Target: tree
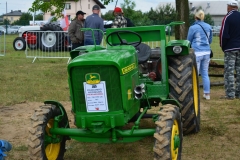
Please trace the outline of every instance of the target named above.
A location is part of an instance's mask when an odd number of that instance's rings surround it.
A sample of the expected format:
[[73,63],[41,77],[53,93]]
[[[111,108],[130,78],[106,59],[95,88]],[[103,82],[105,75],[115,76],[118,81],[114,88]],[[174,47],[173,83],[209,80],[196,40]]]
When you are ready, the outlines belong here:
[[139,15],[140,17],[139,12],[138,13],[134,10],[136,6],[136,3],[134,1],[128,0],[124,0],[124,3],[121,3],[120,5],[124,13],[124,17],[126,17],[130,19],[135,25],[138,25],[136,20],[140,18],[137,18]]
[[162,5],[164,6],[159,6],[156,10],[157,19],[155,20],[158,20],[154,23],[159,24],[167,24],[171,22],[176,20],[176,10],[170,5],[172,4],[167,4],[166,6]]
[[153,23],[151,19],[149,19],[148,14],[149,13],[144,13],[143,12],[142,17],[140,20],[142,24],[142,26],[144,26],[147,25],[145,26],[149,25],[153,25]]
[[214,25],[214,21],[212,19],[211,15],[209,13],[205,15],[205,17],[204,21],[210,25]]
[[[62,17],[62,11],[64,10],[65,4],[68,0],[36,0],[32,3],[32,7],[30,8],[29,9],[30,12],[33,12],[41,10],[42,12],[47,13],[45,12],[50,12],[55,14],[57,18]],[[80,0],[72,0],[76,2]]]
[[121,3],[120,5],[123,10],[124,14],[124,16],[128,17],[133,16],[135,7],[136,7],[136,3],[134,1],[128,0],[124,0],[124,3]]
[[154,23],[158,18],[158,16],[156,11],[154,11],[152,7],[151,7],[149,12],[147,13],[148,17],[150,20],[151,22],[152,20],[152,24],[156,24]]
[[[189,17],[188,19],[189,13],[189,7],[188,0],[175,0],[176,4],[177,20],[184,21],[185,23],[186,24],[180,26],[176,26],[175,38],[178,39],[186,39],[189,26]],[[40,10],[46,13],[47,12],[54,12],[57,17],[61,17],[62,12],[64,8],[65,4],[67,0],[34,0],[33,4],[32,2],[32,7],[28,10],[32,12]],[[109,3],[115,1],[113,0],[101,0],[105,6],[106,5],[109,4]],[[76,2],[80,0],[74,0]],[[125,0],[126,2],[131,0]],[[133,3],[135,3],[134,1]],[[129,14],[128,16],[130,16]]]
[[14,25],[29,25],[29,20],[30,22],[33,18],[33,16],[28,12],[26,13],[22,13],[22,15],[19,20],[13,22]]
[[101,17],[105,20],[113,20],[114,18],[113,11],[109,11],[107,12],[103,15]]
[[35,15],[35,20],[43,20],[43,14],[42,13],[38,13],[40,14]]
[[10,20],[8,19],[4,19],[3,22],[4,25],[6,25],[10,24]]
[[190,27],[189,18],[189,5],[188,0],[178,0],[174,1],[176,2],[176,8],[177,16],[177,20],[182,21],[183,21],[186,23],[182,25],[175,26],[175,38],[178,39],[186,39],[187,37],[188,31],[189,25]]

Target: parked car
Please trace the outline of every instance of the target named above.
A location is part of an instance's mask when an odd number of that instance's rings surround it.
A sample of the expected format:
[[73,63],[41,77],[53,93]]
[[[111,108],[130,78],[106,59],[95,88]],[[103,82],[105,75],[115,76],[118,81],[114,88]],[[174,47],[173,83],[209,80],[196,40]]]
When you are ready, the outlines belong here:
[[14,33],[18,33],[18,31],[21,26],[11,26],[9,29]]
[[212,26],[212,31],[213,35],[218,36],[220,32],[221,26]]
[[6,27],[7,26],[4,25],[0,26],[0,29],[5,31],[4,33],[9,34],[13,34],[17,33],[17,30],[16,29],[11,27],[11,26],[8,25],[7,27],[7,31],[6,28]]
[[16,29],[12,29],[10,25],[6,30],[6,34],[15,34],[16,32],[15,33]]
[[6,33],[6,29],[4,27],[0,26],[0,34],[5,33]]

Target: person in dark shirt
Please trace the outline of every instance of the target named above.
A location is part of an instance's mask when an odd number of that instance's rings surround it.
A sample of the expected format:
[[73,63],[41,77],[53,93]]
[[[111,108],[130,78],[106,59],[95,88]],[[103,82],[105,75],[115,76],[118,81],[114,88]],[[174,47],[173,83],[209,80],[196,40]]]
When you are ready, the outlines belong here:
[[[227,3],[227,10],[228,12],[222,21],[222,24],[220,32],[220,45],[224,53],[224,78],[225,92],[225,96],[219,98],[229,99],[233,99],[236,98],[240,99],[240,28],[240,13],[238,10],[238,2],[234,0],[232,0]],[[235,82],[234,71],[236,71],[236,85]]]
[[84,15],[87,14],[82,11],[78,11],[76,14],[76,18],[72,21],[69,27],[68,32],[70,38],[72,43],[72,50],[76,48],[84,45],[84,38],[83,31],[79,30],[82,28],[83,28],[84,20]]
[[[97,5],[94,5],[92,9],[93,14],[88,16],[85,21],[84,24],[84,28],[100,29],[100,30],[104,31],[104,28],[103,19],[99,17],[100,9],[101,8]],[[92,31],[84,31],[84,45],[94,45],[94,41],[92,33]],[[94,31],[94,34],[96,45],[100,45],[103,37],[103,33],[100,31]]]

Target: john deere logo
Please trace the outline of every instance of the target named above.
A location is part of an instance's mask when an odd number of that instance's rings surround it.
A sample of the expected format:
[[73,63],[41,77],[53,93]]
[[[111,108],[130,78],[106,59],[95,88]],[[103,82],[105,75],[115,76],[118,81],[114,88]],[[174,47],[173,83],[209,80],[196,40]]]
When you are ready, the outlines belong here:
[[100,83],[101,79],[100,81],[100,75],[97,73],[89,73],[85,75],[86,83],[89,84],[96,84]]

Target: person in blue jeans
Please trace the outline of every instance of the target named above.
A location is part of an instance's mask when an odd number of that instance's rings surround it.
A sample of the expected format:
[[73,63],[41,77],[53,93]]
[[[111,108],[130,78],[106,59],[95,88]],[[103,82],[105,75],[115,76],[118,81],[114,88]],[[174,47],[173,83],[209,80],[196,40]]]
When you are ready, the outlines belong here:
[[202,10],[198,10],[195,14],[195,20],[196,20],[193,24],[189,29],[187,38],[190,42],[196,56],[196,59],[198,71],[201,75],[203,84],[203,97],[208,100],[210,99],[210,81],[208,73],[210,58],[210,51],[211,53],[210,45],[212,41],[212,33],[211,26],[203,21],[204,19],[204,13]]

